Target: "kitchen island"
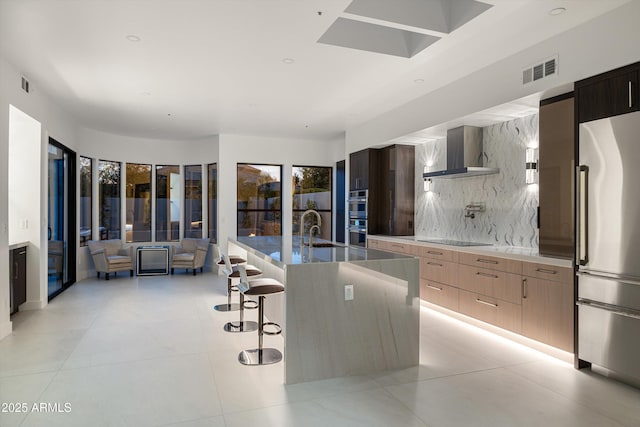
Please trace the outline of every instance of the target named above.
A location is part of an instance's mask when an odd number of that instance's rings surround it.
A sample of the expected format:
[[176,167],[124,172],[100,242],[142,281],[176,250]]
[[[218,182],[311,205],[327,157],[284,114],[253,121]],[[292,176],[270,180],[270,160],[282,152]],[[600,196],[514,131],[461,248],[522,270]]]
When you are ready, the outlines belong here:
[[[352,246],[332,245],[328,247],[314,247],[309,254],[309,247],[301,247],[299,237],[285,236],[259,236],[229,239],[228,254],[244,256],[249,263],[261,269],[265,277],[270,277],[282,282],[286,290],[283,294],[267,297],[265,313],[268,320],[281,324],[284,341],[284,382],[288,384],[416,366],[419,362],[419,325],[420,313],[419,290],[419,260],[411,256]],[[347,298],[346,285],[353,285],[352,299]]]

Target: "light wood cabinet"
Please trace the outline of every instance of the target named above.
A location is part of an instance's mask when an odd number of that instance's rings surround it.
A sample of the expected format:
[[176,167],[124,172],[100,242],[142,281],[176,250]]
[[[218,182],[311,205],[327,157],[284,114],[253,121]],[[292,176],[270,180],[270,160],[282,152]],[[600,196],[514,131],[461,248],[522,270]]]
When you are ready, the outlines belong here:
[[458,252],[439,248],[435,248],[426,246],[416,246],[416,251],[415,255],[417,256],[439,260],[446,261],[454,262],[458,262]]
[[567,283],[573,281],[574,272],[571,268],[552,266],[543,264],[533,263],[523,263],[523,275],[526,276],[549,280]]
[[457,264],[452,262],[438,260],[426,258],[420,258],[420,270],[421,278],[441,283],[455,286],[457,282]]
[[459,257],[459,262],[462,264],[468,265],[476,267],[502,271],[515,274],[522,274],[522,262],[517,260],[508,259],[491,256],[460,252]]
[[573,352],[574,319],[573,314],[573,269],[569,268],[470,253],[418,244],[376,239],[369,239],[369,247],[416,256],[420,259],[420,298],[426,301],[525,336],[563,350]]
[[421,279],[420,294],[421,299],[423,299],[432,303],[455,311],[459,311],[459,292],[458,288],[440,283],[424,279]]
[[569,268],[556,267],[530,263],[525,263],[524,269],[527,276],[523,277],[524,283],[522,303],[522,334],[528,337],[569,352],[574,352],[574,301],[573,270]]
[[459,265],[458,287],[468,291],[496,298],[516,304],[521,304],[522,290],[522,276],[500,271],[480,268],[464,265]]
[[460,289],[459,292],[459,311],[462,313],[477,319],[494,325],[517,333],[521,333],[521,317],[522,309],[520,305],[511,303],[484,295],[470,292]]

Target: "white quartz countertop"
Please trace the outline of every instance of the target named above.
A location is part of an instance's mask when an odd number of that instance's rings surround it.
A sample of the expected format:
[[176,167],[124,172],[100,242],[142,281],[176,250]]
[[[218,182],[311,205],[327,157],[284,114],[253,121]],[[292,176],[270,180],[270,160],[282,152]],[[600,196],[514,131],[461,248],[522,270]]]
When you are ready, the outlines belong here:
[[459,252],[493,256],[530,262],[561,267],[573,268],[573,261],[568,259],[549,257],[540,255],[537,248],[528,248],[512,246],[456,246],[430,242],[425,242],[420,240],[436,240],[428,237],[402,236],[368,235],[367,238],[400,243],[409,243],[429,247],[441,247]]
[[14,243],[9,245],[9,250],[13,250],[18,248],[27,247],[29,246],[29,242],[20,242],[18,243]]
[[[241,237],[229,240],[237,243],[245,249],[257,255],[262,254],[264,259],[280,267],[287,265],[297,264],[375,260],[401,259],[412,258],[411,256],[393,253],[356,246],[350,246],[336,243],[337,247],[313,247],[312,256],[309,260],[309,248],[304,246],[304,260],[300,250],[300,236],[256,236],[254,237]],[[314,242],[326,242],[328,241],[314,238]]]

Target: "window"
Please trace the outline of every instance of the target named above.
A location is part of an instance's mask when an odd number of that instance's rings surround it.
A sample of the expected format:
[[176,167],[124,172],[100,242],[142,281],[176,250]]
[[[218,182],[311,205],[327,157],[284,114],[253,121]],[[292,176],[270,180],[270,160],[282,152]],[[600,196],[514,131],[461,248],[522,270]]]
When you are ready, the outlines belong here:
[[202,238],[202,169],[201,165],[192,165],[184,167],[185,181],[185,231],[184,236],[190,238]]
[[179,166],[162,166],[158,165],[156,168],[156,241],[179,241],[180,208],[181,197],[180,192],[180,175]]
[[87,246],[87,241],[92,239],[92,159],[90,158],[80,156],[80,169],[79,173],[80,181],[80,219],[79,223],[80,229],[80,246]]
[[210,241],[213,243],[217,243],[217,164],[209,164],[208,167],[208,228]]
[[237,164],[237,236],[263,235],[281,235],[281,184],[282,166],[276,165]]
[[120,174],[121,166],[119,162],[99,160],[98,167],[99,174],[98,178],[99,190],[99,220],[100,240],[109,239],[121,239],[121,212],[120,189]]
[[[300,232],[300,219],[304,211],[311,209],[318,211],[322,219],[320,237],[327,240],[332,240],[332,167],[319,167],[293,166],[292,170],[293,202],[293,225],[292,229],[294,236]],[[305,219],[304,232],[306,233],[312,225],[317,225],[317,220],[314,214],[311,216],[307,215]]]
[[151,242],[151,165],[144,164],[126,163],[126,221],[125,230],[127,242]]

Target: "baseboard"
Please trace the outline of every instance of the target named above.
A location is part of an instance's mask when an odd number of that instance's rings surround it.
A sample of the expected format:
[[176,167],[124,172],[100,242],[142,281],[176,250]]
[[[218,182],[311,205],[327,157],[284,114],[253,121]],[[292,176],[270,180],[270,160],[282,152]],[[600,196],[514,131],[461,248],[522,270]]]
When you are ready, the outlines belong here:
[[30,300],[32,301],[27,301],[19,306],[19,311],[22,310],[38,310],[42,309],[47,305],[47,301],[37,300]]
[[434,304],[421,300],[421,304],[425,307],[460,321],[471,325],[528,347],[545,354],[570,364],[574,364],[574,354],[548,345],[498,327],[462,314]]
[[9,335],[12,333],[12,323],[9,319],[7,321],[0,323],[0,340]]

